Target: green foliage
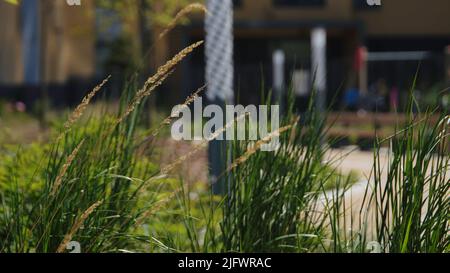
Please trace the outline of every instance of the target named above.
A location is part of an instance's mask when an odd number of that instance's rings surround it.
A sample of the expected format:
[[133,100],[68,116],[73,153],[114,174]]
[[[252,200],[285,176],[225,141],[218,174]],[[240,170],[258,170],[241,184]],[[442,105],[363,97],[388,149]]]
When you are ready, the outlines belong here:
[[448,155],[448,128],[446,124],[448,119],[442,116],[439,123],[430,126],[430,115],[426,115],[422,121],[410,120],[403,132],[399,133],[399,137],[392,140],[392,159],[388,166],[387,177],[383,177],[381,169],[382,165],[378,159],[377,148],[375,153],[374,176],[374,187],[370,202],[376,203],[375,219],[376,223],[376,241],[381,242],[385,251],[400,253],[442,253],[448,248],[450,241],[449,232],[449,222],[450,202],[449,198],[450,188],[448,173],[450,166],[450,159],[442,155]]
[[[48,145],[34,145],[5,156],[0,169],[2,194],[1,205],[0,252],[55,252],[73,228],[80,224],[72,239],[81,242],[83,252],[108,252],[130,247],[138,242],[138,236],[133,236],[133,232],[138,229],[136,219],[155,202],[156,193],[141,190],[147,185],[150,178],[158,172],[158,168],[147,158],[138,158],[134,141],[137,125],[142,112],[142,107],[137,107],[127,119],[116,127],[112,127],[112,120],[116,120],[124,111],[138,88],[133,80],[127,87],[122,98],[120,111],[114,116],[105,115],[100,119],[88,118],[85,124],[75,124],[63,137]],[[97,203],[102,204],[89,214],[85,220],[80,223],[80,216],[87,212],[92,205]]]
[[[310,115],[305,117],[298,126],[280,137],[281,146],[276,152],[263,152],[259,151],[242,165],[237,167],[229,176],[230,190],[224,202],[222,228],[224,244],[224,251],[251,252],[311,252],[319,249],[318,239],[324,232],[323,220],[313,213],[320,197],[322,183],[327,180],[329,169],[322,161],[326,149],[321,145],[324,124],[311,102],[309,111]],[[235,143],[233,149],[237,159],[246,152],[249,143],[245,141]],[[294,119],[291,103],[284,125],[290,124]]]
[[17,5],[19,4],[19,0],[4,0],[5,2],[10,4]]
[[[136,75],[125,87],[120,100],[119,110],[112,113],[105,108],[100,116],[92,115],[70,126],[70,131],[61,123],[56,123],[50,142],[38,142],[21,147],[5,145],[1,147],[0,160],[0,252],[54,252],[63,247],[66,239],[80,241],[83,252],[360,252],[368,252],[369,242],[378,242],[381,251],[398,253],[448,252],[450,248],[449,223],[450,200],[448,131],[449,117],[443,113],[436,123],[431,120],[432,111],[421,116],[412,114],[418,108],[412,95],[407,110],[409,120],[390,138],[376,141],[374,145],[374,164],[361,204],[354,204],[348,197],[356,180],[353,174],[343,175],[323,161],[328,148],[324,141],[326,116],[315,108],[314,95],[310,102],[308,112],[298,123],[280,136],[281,147],[275,152],[256,151],[241,161],[253,143],[246,141],[235,141],[230,144],[232,155],[231,160],[240,164],[223,175],[228,183],[226,196],[213,196],[206,184],[187,184],[180,178],[171,178],[161,173],[154,151],[163,153],[165,147],[148,147],[143,151],[139,141],[144,101],[137,103],[135,97],[138,91]],[[128,13],[133,7],[122,1],[99,1],[120,12]],[[297,119],[291,98],[282,125],[290,125]],[[384,142],[390,143],[388,166],[382,165],[381,147]],[[166,1],[168,11],[181,1]],[[123,114],[128,112],[130,105],[134,105],[127,117],[122,119]]]
[[[413,114],[413,109],[417,108],[412,92],[407,109],[408,121],[403,127],[397,128],[396,132],[392,137],[382,140],[378,139],[374,145],[374,162],[369,184],[366,189],[362,204],[356,208],[345,204],[345,196],[340,194],[335,194],[329,202],[333,208],[330,215],[330,221],[333,234],[333,242],[330,252],[368,252],[367,246],[368,242],[376,242],[380,247],[379,251],[393,253],[437,253],[448,252],[450,243],[449,230],[450,192],[449,173],[450,169],[449,146],[449,116],[442,113],[436,122],[431,120],[435,112],[428,112],[421,116]],[[390,146],[388,151],[389,159],[387,163],[383,163],[380,151],[383,142],[389,142]],[[348,218],[352,221],[350,225],[343,220]],[[357,216],[349,215],[354,211],[359,212]],[[350,229],[350,234],[346,231]]]

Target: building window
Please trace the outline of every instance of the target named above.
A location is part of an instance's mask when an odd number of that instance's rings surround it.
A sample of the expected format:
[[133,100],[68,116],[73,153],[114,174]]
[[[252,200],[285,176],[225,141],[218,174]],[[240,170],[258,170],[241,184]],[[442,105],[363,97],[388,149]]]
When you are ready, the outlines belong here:
[[234,8],[238,8],[242,7],[242,4],[243,0],[233,0],[233,4]]
[[356,10],[375,10],[380,8],[382,6],[380,5],[375,5],[377,4],[371,5],[370,5],[368,0],[353,0],[353,8]]
[[303,7],[321,7],[325,6],[326,2],[326,0],[273,0],[273,2],[274,6],[283,7],[290,7],[294,6]]

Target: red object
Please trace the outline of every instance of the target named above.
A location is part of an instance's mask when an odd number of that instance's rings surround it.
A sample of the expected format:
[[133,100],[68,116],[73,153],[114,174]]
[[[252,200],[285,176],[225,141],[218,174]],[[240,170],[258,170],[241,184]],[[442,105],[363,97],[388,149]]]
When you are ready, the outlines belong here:
[[354,60],[354,66],[355,70],[359,71],[362,69],[365,62],[367,58],[367,48],[363,46],[361,46],[356,49]]

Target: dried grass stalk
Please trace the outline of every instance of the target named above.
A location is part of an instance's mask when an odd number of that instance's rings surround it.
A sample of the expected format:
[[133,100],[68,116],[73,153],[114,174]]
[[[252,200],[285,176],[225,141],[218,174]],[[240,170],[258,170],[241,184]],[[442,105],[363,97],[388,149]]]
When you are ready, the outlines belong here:
[[136,108],[146,96],[150,95],[152,91],[161,85],[172,73],[172,71],[169,71],[164,75],[147,90],[136,95],[136,96],[132,101],[120,118],[118,118],[115,122],[114,126],[111,128],[114,128],[129,116]]
[[54,196],[57,192],[61,185],[62,181],[62,180],[67,172],[68,168],[70,167],[77,155],[79,151],[84,143],[83,139],[78,145],[72,152],[68,157],[66,161],[56,179],[53,185],[52,190],[50,194],[50,196]]
[[186,160],[190,158],[198,152],[203,148],[206,147],[209,142],[212,141],[218,137],[227,130],[233,126],[238,121],[244,118],[249,114],[245,113],[229,122],[224,126],[216,131],[209,137],[204,140],[199,144],[196,145],[190,152],[185,155],[182,156],[172,163],[161,169],[161,174],[167,174],[173,170],[176,167]]
[[179,190],[176,190],[167,197],[159,201],[153,206],[148,210],[141,215],[136,221],[136,226],[139,226],[143,224],[145,220],[146,219],[157,212],[161,209],[177,195],[181,190],[182,189],[177,189]]
[[179,22],[182,18],[191,13],[195,11],[203,11],[204,13],[208,13],[208,11],[206,7],[202,4],[198,3],[192,3],[185,7],[177,13],[173,20],[172,20],[159,36],[158,39],[161,39],[169,33]]
[[238,158],[229,166],[225,172],[226,173],[230,172],[240,165],[247,161],[254,154],[261,149],[262,145],[263,145],[271,141],[274,137],[278,137],[283,133],[289,130],[294,127],[296,123],[282,127],[275,131],[267,135],[267,136],[260,140],[255,143],[255,144],[248,148],[246,152],[242,156]]
[[[178,116],[181,111],[182,108],[185,108],[189,106],[195,99],[199,97],[199,94],[205,90],[206,88],[206,84],[198,89],[187,98],[178,111],[179,112],[172,115],[171,115],[164,119],[162,123],[160,124],[158,128],[153,131],[150,138],[155,137],[157,136],[164,126],[170,125],[173,120],[173,116]],[[145,142],[149,140],[148,138],[143,141],[144,142]]]
[[145,82],[143,87],[137,92],[131,103],[128,107],[124,113],[116,122],[114,127],[120,123],[140,104],[143,99],[151,94],[153,90],[160,86],[173,70],[175,66],[179,63],[196,48],[203,44],[203,41],[199,41],[187,47],[174,56],[172,59],[167,62],[163,66],[159,67],[157,73],[152,76]]
[[83,98],[82,102],[78,105],[64,125],[64,132],[58,137],[58,141],[70,130],[74,123],[76,123],[83,114],[85,110],[91,101],[95,96],[111,78],[111,74],[101,83],[94,88],[88,95]]
[[72,227],[69,232],[65,235],[63,240],[57,249],[56,253],[61,253],[65,251],[68,244],[76,233],[81,227],[86,220],[103,202],[103,200],[97,202],[91,206],[78,218],[77,219]]

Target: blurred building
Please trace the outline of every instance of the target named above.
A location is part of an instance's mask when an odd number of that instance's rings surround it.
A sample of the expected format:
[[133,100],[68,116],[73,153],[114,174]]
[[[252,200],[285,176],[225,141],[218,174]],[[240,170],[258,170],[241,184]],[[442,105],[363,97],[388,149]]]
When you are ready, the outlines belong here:
[[85,92],[95,73],[95,62],[96,56],[95,45],[96,41],[95,32],[95,15],[93,11],[93,1],[84,1],[82,6],[69,6],[66,1],[44,0],[23,0],[20,5],[13,5],[0,0],[0,96],[9,98],[33,101],[39,96],[41,87],[45,86],[53,97],[63,97],[64,101],[78,98],[80,94],[72,94]]
[[[408,89],[419,64],[421,64],[419,84],[420,88],[426,88],[445,79],[445,47],[450,44],[450,0],[425,1],[421,0],[382,0],[380,6],[371,6],[364,0],[236,0],[235,5],[235,85],[243,102],[255,102],[263,84],[270,87],[272,83],[272,54],[279,48],[286,54],[286,85],[294,84],[294,89],[300,97],[306,96],[310,89],[304,79],[311,79],[314,72],[311,66],[311,30],[316,27],[324,27],[327,32],[327,88],[329,101],[339,92],[354,86],[361,92],[368,92],[371,85],[382,78],[390,88],[395,86],[401,90]],[[203,80],[203,53],[195,53],[190,62],[194,65],[184,72],[186,91],[194,90]],[[178,32],[186,43],[203,37],[203,26],[200,20]]]
[[[311,66],[311,30],[321,26],[327,31],[327,63],[326,84],[329,102],[335,96],[342,97],[345,89],[353,88],[362,93],[370,92],[371,86],[382,80],[388,89],[407,90],[420,62],[421,68],[418,88],[426,89],[437,83],[445,82],[447,71],[445,57],[446,48],[450,43],[450,0],[425,1],[421,0],[381,0],[381,6],[369,6],[366,0],[235,0],[235,88],[242,103],[257,103],[262,86],[271,88],[273,79],[273,53],[278,50],[285,54],[285,87],[291,84],[299,98],[308,97],[314,70]],[[23,0],[21,6],[13,6],[0,0],[0,96],[10,96],[29,91],[28,86],[33,85],[28,76],[26,66],[33,62],[32,56],[38,59],[39,81],[47,86],[53,97],[62,96],[68,101],[72,98],[66,94],[86,92],[91,84],[109,72],[102,69],[102,61],[107,54],[104,48],[106,43],[114,37],[119,37],[120,26],[115,26],[111,32],[98,33],[98,24],[103,14],[94,8],[94,1],[82,1],[82,6],[68,6],[65,1],[43,0]],[[199,49],[183,63],[169,82],[167,92],[158,93],[166,104],[178,103],[188,94],[204,83],[204,53]],[[191,42],[204,38],[203,17],[193,17],[190,24],[177,28],[163,41],[159,41],[151,57],[159,64]],[[36,26],[42,42],[36,56],[28,52],[33,44],[23,40],[34,41],[26,33],[24,12],[24,4],[31,1],[42,3],[37,13],[40,18],[41,26]]]

